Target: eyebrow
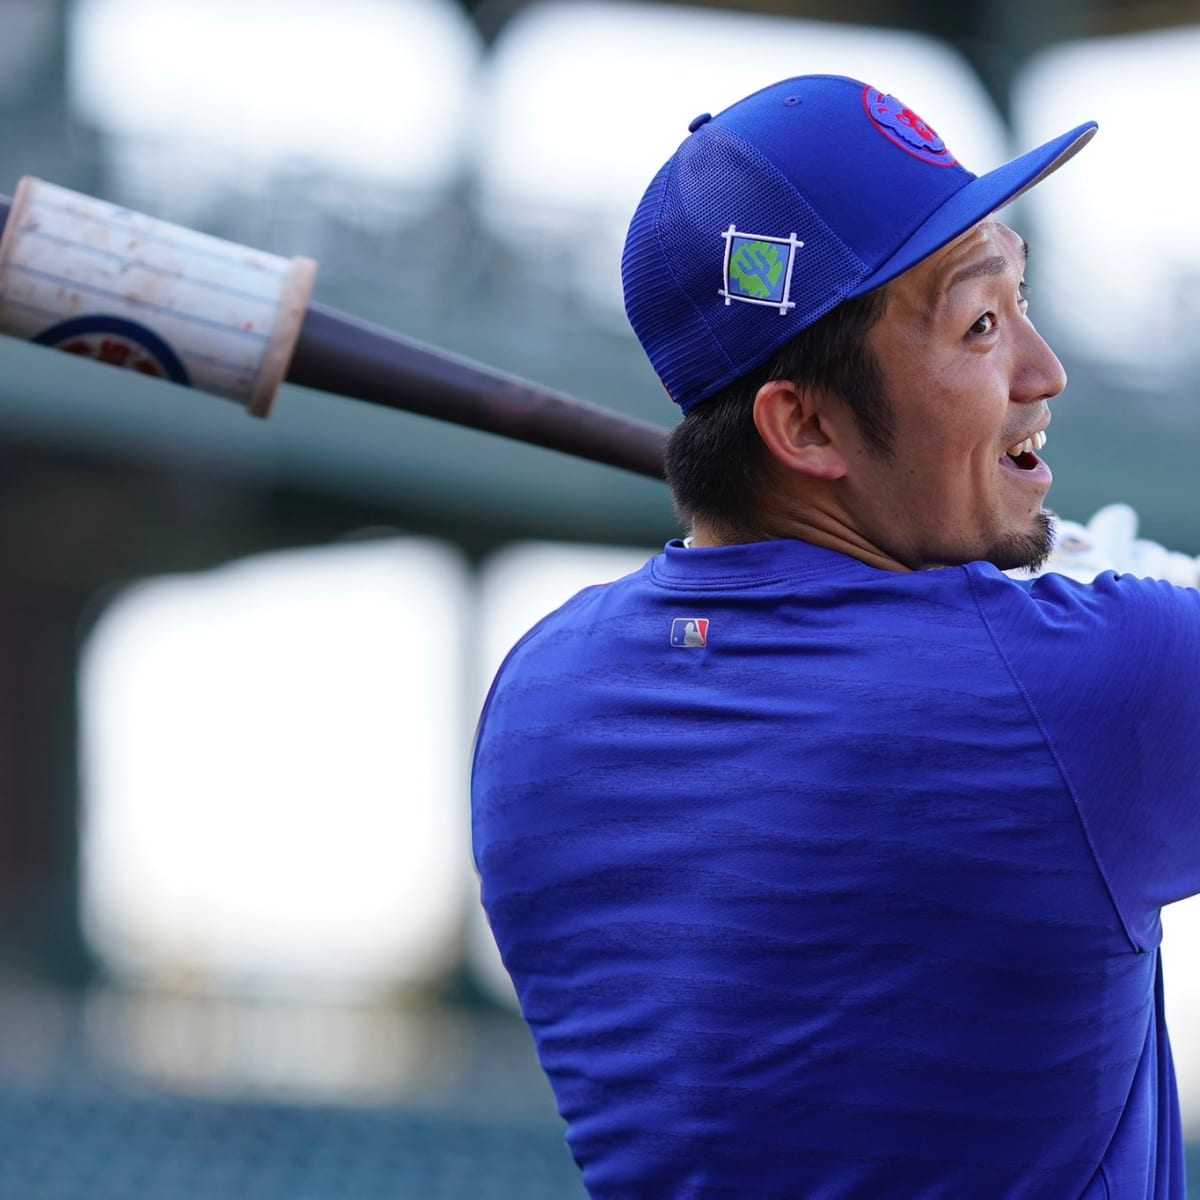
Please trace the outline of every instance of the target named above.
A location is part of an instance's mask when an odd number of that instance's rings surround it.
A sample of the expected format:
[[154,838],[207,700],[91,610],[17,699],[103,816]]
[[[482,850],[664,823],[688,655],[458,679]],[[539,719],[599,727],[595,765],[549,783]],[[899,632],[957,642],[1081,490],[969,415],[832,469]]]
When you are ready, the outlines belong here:
[[[962,268],[951,276],[942,292],[943,299],[947,297],[953,289],[963,283],[975,278],[989,276],[997,276],[1005,273],[1010,268],[1009,260],[1003,256],[993,256]],[[1023,241],[1021,262],[1022,274],[1029,258],[1029,246],[1027,241]]]

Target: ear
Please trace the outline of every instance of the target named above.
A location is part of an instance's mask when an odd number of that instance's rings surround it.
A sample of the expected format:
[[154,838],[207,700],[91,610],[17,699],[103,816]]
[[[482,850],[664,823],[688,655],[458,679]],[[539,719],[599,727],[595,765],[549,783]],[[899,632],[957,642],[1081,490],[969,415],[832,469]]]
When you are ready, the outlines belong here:
[[830,421],[830,407],[823,392],[785,380],[776,380],[764,384],[757,393],[754,406],[754,421],[768,452],[787,469],[816,478],[838,479],[846,475],[847,463],[837,444],[836,432]]

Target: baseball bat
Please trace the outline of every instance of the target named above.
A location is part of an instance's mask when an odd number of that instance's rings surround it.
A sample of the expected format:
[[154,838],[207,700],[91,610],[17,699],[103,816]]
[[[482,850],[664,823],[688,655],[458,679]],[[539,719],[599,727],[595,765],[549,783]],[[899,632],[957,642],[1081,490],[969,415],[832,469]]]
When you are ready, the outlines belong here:
[[[544,447],[655,478],[662,478],[667,429],[539,385],[309,300],[316,264],[302,258],[286,262],[120,209],[37,180],[23,179],[14,198],[0,196],[0,304],[5,332],[237,399],[255,415],[266,417],[282,380],[339,396],[427,416]],[[148,298],[161,292],[118,295],[109,281],[117,271],[108,260],[119,260],[119,271],[192,283],[187,263],[220,261],[223,269],[242,272],[232,281],[204,276],[196,286],[259,304],[265,281],[278,281],[270,332],[254,329],[255,321],[223,317],[224,325],[191,312],[185,334],[194,338],[198,329],[220,339],[216,348],[192,355],[193,366],[150,326],[153,319],[179,336],[180,303],[160,304]],[[50,325],[44,298],[35,304],[32,289],[38,286],[85,297],[90,305]],[[111,249],[123,238],[143,256],[145,244],[165,244],[172,255],[157,262],[128,258]],[[26,232],[25,248],[37,241],[45,262],[17,251],[16,226]],[[62,274],[61,257],[73,251],[87,261],[68,279]],[[249,345],[258,358],[243,360],[242,343]],[[96,276],[93,263],[102,260],[107,275]]]

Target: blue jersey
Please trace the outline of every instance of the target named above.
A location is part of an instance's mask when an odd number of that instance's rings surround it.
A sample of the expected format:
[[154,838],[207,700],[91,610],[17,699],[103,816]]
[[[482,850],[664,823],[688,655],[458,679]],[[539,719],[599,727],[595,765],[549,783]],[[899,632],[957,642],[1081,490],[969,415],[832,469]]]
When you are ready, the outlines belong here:
[[1019,584],[985,563],[899,575],[793,540],[711,549],[668,548],[633,576],[579,594],[522,639],[498,674],[480,723],[473,777],[473,838],[485,905],[591,1195],[599,1200],[731,1200],[1180,1198],[1185,1188],[1179,1110],[1163,1013],[1159,908],[1200,891],[1200,593],[1111,573],[1086,586],[1055,575]]

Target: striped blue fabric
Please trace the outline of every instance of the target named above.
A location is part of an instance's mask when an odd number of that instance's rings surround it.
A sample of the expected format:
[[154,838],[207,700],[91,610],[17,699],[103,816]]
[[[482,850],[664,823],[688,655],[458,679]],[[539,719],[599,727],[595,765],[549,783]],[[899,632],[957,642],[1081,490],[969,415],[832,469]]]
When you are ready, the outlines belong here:
[[[473,781],[473,833],[484,901],[592,1198],[956,1198],[1183,1197],[1182,1143],[1158,969],[1159,906],[1200,890],[1200,724],[1189,682],[1200,674],[1200,595],[1121,576],[1084,586],[1054,576],[1021,585],[983,564],[909,575],[887,573],[795,541],[709,550],[672,546],[626,580],[581,593],[522,640],[498,675],[480,724]],[[678,617],[707,619],[705,645],[671,644],[670,625]]]

